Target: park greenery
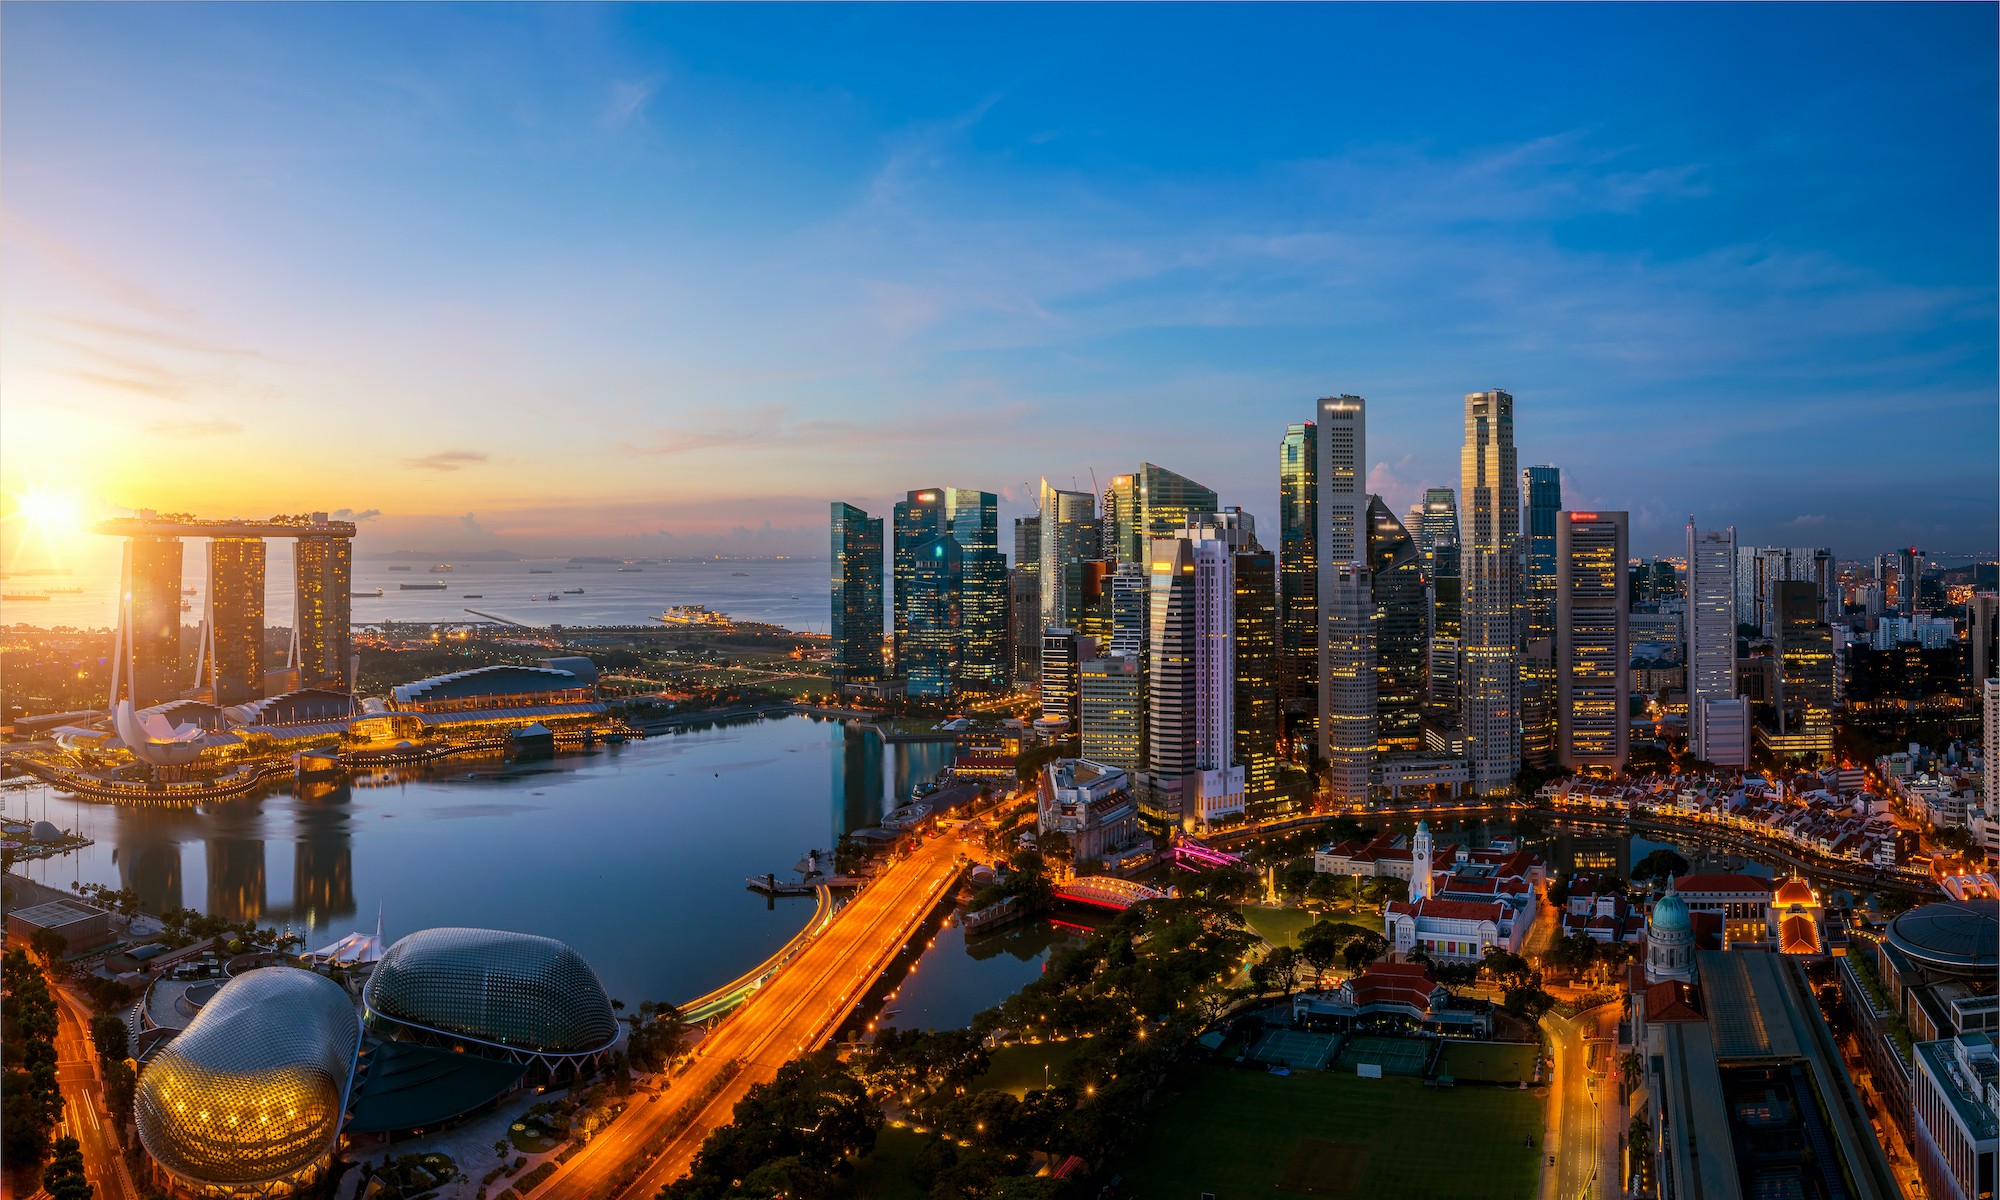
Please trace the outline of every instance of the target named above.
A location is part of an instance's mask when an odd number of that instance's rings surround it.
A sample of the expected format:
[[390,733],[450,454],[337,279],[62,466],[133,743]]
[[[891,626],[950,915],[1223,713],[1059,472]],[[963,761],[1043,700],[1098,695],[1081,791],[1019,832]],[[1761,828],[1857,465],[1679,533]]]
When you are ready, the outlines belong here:
[[42,1187],[53,1200],[91,1200],[93,1190],[86,1177],[80,1144],[76,1138],[65,1136],[54,1141],[52,1154],[42,1174]]
[[[627,1062],[632,1070],[644,1074],[655,1073],[665,1068],[677,1056],[686,1032],[686,1026],[678,1009],[669,1002],[642,1001],[636,1011],[623,1017],[629,1028],[625,1052]],[[623,1009],[622,1002],[614,1002],[614,1007]]]
[[51,1153],[50,1133],[62,1113],[63,1101],[58,1083],[55,1041],[58,1025],[57,1002],[42,971],[26,950],[13,946],[0,957],[0,985],[4,985],[6,1003],[0,1009],[0,1154],[11,1182],[10,1194],[31,1194],[39,1170]]
[[[1179,1068],[1195,1035],[1243,993],[1229,986],[1254,939],[1235,908],[1195,898],[1156,900],[1125,912],[1084,942],[1054,952],[1043,975],[960,1031],[885,1031],[843,1063],[827,1051],[788,1065],[738,1105],[732,1124],[709,1135],[689,1176],[661,1191],[662,1200],[785,1197],[814,1200],[834,1195],[853,1160],[872,1151],[885,1106],[894,1118],[928,1137],[910,1168],[916,1184],[936,1200],[1049,1200],[1070,1194],[1070,1184],[1038,1173],[1074,1155],[1095,1170],[1124,1149],[1148,1100]],[[1059,1068],[1020,1096],[981,1081],[1010,1043],[1045,1043],[1068,1042]],[[1014,875],[1033,875],[1036,862],[1019,860]]]

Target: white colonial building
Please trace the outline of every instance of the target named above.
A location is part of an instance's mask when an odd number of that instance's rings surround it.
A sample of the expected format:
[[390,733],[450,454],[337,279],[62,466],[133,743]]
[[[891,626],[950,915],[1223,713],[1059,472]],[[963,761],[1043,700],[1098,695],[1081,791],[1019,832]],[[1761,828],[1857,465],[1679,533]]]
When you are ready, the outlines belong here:
[[1420,949],[1436,960],[1477,961],[1493,948],[1519,953],[1537,913],[1536,886],[1542,877],[1539,860],[1519,853],[1500,852],[1497,862],[1473,862],[1473,855],[1461,849],[1453,853],[1453,871],[1434,870],[1432,837],[1426,822],[1420,822],[1411,840],[1408,900],[1389,902],[1384,913],[1384,935],[1399,956]]

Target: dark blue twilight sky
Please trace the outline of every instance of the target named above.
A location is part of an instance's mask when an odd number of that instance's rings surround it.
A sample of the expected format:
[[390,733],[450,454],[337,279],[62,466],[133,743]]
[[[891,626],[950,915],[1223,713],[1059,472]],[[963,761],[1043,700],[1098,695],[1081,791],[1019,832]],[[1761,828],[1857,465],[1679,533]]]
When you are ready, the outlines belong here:
[[1195,476],[1263,518],[1273,514],[1277,439],[1329,391],[1367,395],[1374,482],[1399,509],[1426,483],[1456,483],[1461,393],[1497,385],[1515,393],[1521,463],[1557,462],[1576,507],[1632,509],[1636,552],[1671,551],[1688,513],[1762,543],[1831,545],[1846,558],[1913,541],[1935,551],[1992,550],[1996,541],[1996,9],[1991,5],[834,7],[7,5],[0,82],[6,184],[0,462],[10,487],[58,480],[88,508],[377,509],[368,537],[391,546],[823,552],[829,498],[880,510],[905,488],[952,483],[1020,495],[1037,475],[1087,484],[1146,458]]

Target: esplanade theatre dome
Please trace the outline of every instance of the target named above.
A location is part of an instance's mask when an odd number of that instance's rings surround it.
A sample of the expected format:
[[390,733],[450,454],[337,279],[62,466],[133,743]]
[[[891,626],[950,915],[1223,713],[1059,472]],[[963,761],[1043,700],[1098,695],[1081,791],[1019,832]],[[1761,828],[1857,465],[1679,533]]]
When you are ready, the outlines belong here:
[[550,938],[504,931],[446,927],[419,931],[398,941],[381,957],[363,993],[370,1020],[378,1027],[385,1024],[438,1040],[471,1042],[506,1051],[515,1058],[582,1058],[606,1051],[616,1042],[620,1029],[601,981],[589,964],[568,945]]
[[326,1166],[340,1131],[358,1052],[360,1025],[350,997],[336,984],[311,972],[285,967],[252,970],[225,983],[190,1024],[147,1065],[138,1082],[134,1106],[139,1137],[154,1161],[189,1188],[205,1195],[247,1195],[283,1191],[311,1181]]

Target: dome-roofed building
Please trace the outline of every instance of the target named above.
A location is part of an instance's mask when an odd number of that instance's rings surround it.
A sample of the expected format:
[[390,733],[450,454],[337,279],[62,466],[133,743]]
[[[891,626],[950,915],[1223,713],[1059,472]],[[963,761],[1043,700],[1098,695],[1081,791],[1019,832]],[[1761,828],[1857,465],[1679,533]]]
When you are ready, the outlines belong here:
[[1664,895],[1655,903],[1647,921],[1646,940],[1646,976],[1649,983],[1668,981],[1692,982],[1695,976],[1694,939],[1693,923],[1686,904],[1675,891],[1674,881],[1670,876]]
[[1946,973],[1991,977],[2000,966],[2000,902],[1989,900],[1947,901],[1916,907],[1896,917],[1888,927],[1888,943],[1921,966]]
[[423,930],[397,941],[382,957],[364,989],[363,1002],[370,1026],[385,1035],[464,1049],[543,1068],[553,1077],[588,1073],[617,1042],[621,1029],[599,977],[569,945],[547,937],[494,930],[446,927]]
[[269,966],[229,979],[202,1008],[189,1025],[149,1061],[138,1083],[133,1112],[142,1144],[176,1191],[207,1197],[267,1196],[289,1193],[319,1177],[329,1162],[339,1136],[359,1050],[360,1024],[350,998],[338,985],[309,971]]

